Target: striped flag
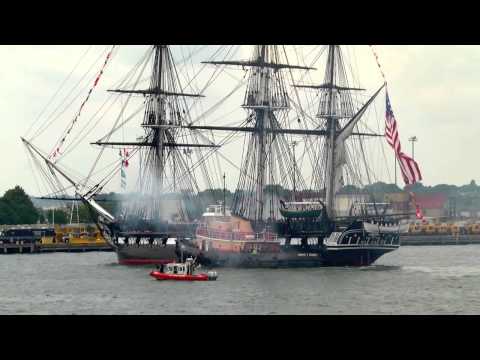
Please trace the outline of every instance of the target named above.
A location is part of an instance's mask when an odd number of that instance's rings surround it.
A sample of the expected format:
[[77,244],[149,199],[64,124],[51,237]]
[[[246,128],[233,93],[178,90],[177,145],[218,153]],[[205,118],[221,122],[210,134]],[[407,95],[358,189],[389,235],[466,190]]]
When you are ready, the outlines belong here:
[[124,191],[126,188],[126,174],[124,169],[122,165],[121,170],[121,187]]
[[398,130],[398,125],[393,113],[388,94],[388,91],[386,94],[386,124],[385,135],[388,143],[394,150],[399,163],[403,179],[406,185],[413,184],[423,179],[422,178],[418,164],[413,159],[402,152],[401,147]]

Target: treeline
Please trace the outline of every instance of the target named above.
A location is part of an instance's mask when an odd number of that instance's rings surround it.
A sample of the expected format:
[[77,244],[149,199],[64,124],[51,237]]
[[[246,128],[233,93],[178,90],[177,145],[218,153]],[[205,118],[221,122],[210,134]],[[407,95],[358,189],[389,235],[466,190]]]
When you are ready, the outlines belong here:
[[379,182],[366,186],[362,189],[357,188],[350,186],[344,187],[341,192],[346,193],[354,193],[363,192],[371,195],[376,201],[381,201],[385,194],[390,193],[397,193],[403,191],[412,192],[416,194],[442,194],[447,198],[447,202],[446,206],[453,209],[454,208],[458,211],[480,211],[480,186],[478,186],[474,180],[471,180],[469,184],[458,186],[446,184],[440,184],[432,186],[425,186],[420,182],[413,185],[406,186],[402,189],[394,184],[390,184]]
[[[46,223],[67,224],[72,218],[73,222],[91,222],[96,215],[84,204],[78,201],[78,214],[75,206],[72,217],[71,211],[72,201],[64,201],[65,206],[47,210],[35,206],[31,199],[19,185],[14,188],[6,191],[0,199],[0,224],[23,224]],[[480,188],[473,179],[469,184],[459,186],[444,184],[440,184],[433,186],[425,186],[419,183],[401,188],[394,184],[379,182],[361,188],[350,185],[345,186],[340,190],[340,194],[350,194],[359,193],[370,194],[376,199],[381,201],[384,194],[408,191],[420,194],[441,193],[447,196],[450,202],[454,202],[456,209],[473,210],[480,210]],[[227,206],[231,206],[235,194],[228,190],[224,193],[223,189],[209,189],[199,193],[197,199],[192,204],[191,212],[197,216],[201,215],[207,205],[217,203],[225,198]],[[114,215],[119,213],[121,201],[130,199],[135,194],[119,194],[113,193],[99,195],[95,198],[104,207]],[[276,193],[287,199],[291,198],[292,190],[285,189],[278,185],[268,185],[264,188],[266,193]],[[311,198],[325,196],[323,191],[304,190],[297,192],[297,198]],[[178,194],[168,194],[166,198],[176,198]]]
[[[59,207],[52,209],[43,209],[35,206],[31,199],[26,193],[23,188],[19,186],[15,186],[14,188],[6,191],[4,195],[0,198],[0,225],[9,225],[28,224],[45,223],[66,224],[70,223],[71,216],[75,223],[77,219],[81,222],[89,223],[96,215],[83,203],[78,202],[78,218],[77,215],[77,207],[74,207],[73,218],[71,212],[71,207],[72,201],[63,203],[70,206]],[[112,193],[103,196],[103,200],[108,200],[102,202],[102,206],[116,214],[118,202],[112,200],[116,198],[116,194]]]
[[40,212],[34,206],[30,198],[20,186],[15,186],[15,188],[6,191],[4,195],[0,199],[0,224],[34,224],[39,220]]
[[480,185],[479,187],[473,179],[469,184],[458,186],[446,184],[440,184],[432,186],[425,186],[420,182],[416,183],[413,185],[408,185],[403,188],[401,188],[394,184],[390,184],[382,182],[378,182],[365,186],[361,188],[351,185],[344,186],[340,191],[340,193],[368,193],[372,194],[391,193],[406,191],[423,194],[434,193],[441,193],[446,195],[449,197],[453,197],[465,195],[471,196],[480,195]]

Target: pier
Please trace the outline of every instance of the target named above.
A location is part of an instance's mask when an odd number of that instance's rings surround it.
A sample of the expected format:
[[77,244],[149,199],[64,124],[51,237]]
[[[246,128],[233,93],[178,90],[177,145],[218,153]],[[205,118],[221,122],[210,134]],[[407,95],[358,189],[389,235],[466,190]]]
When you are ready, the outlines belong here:
[[113,248],[107,244],[108,245],[98,244],[79,245],[63,244],[49,244],[27,243],[4,243],[0,245],[0,254],[8,254],[31,253],[29,254],[37,253],[60,252],[78,252],[101,251],[113,251]]
[[459,245],[480,244],[480,235],[471,234],[445,235],[419,235],[408,234],[402,235],[400,237],[401,246],[415,246],[438,245]]
[[52,227],[47,224],[0,225],[0,254],[27,253],[66,252],[112,251],[113,249],[101,236],[94,224],[80,224],[59,225]]

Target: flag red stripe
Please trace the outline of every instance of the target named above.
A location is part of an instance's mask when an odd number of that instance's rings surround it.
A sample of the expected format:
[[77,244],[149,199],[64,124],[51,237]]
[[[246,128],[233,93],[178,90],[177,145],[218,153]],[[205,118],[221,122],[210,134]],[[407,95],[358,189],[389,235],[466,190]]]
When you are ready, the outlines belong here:
[[397,123],[392,111],[391,110],[387,93],[387,102],[386,123],[385,134],[387,142],[394,150],[399,163],[403,179],[406,184],[413,184],[418,181],[422,180],[421,172],[417,163],[411,158],[405,154],[401,151],[401,147],[398,130]]

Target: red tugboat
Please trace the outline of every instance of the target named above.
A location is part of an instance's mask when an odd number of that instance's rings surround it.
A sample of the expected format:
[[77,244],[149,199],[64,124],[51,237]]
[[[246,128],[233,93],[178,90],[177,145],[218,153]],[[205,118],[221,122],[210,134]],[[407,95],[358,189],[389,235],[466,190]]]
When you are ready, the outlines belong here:
[[216,280],[218,276],[215,271],[210,271],[206,273],[194,274],[195,266],[193,258],[188,258],[185,263],[170,263],[164,266],[163,265],[158,269],[151,272],[150,275],[151,276],[158,280],[165,280],[188,281],[209,281]]

